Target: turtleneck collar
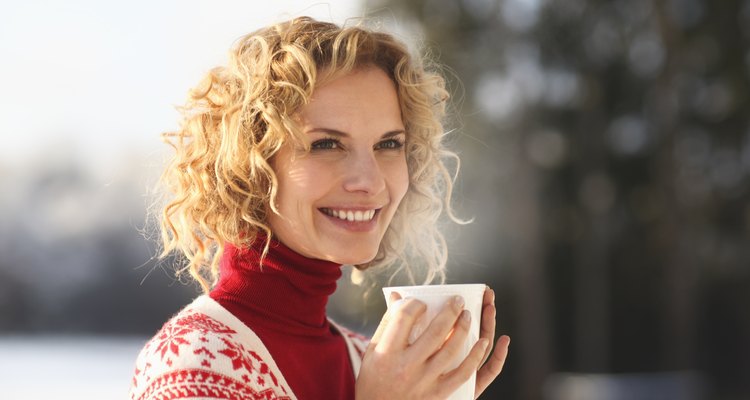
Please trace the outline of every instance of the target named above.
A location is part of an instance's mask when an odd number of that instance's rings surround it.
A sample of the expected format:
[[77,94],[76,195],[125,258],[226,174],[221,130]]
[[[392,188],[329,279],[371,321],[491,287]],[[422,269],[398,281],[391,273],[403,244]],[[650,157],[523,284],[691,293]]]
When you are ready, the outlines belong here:
[[230,244],[226,245],[220,265],[220,280],[211,293],[212,298],[232,303],[244,311],[240,314],[253,321],[242,321],[247,324],[272,330],[309,336],[326,335],[329,331],[326,309],[328,298],[336,290],[336,281],[342,276],[341,265],[333,262],[308,258],[297,253],[277,240],[271,240],[269,250],[261,265],[260,260],[266,237],[258,237],[250,247],[238,248]]

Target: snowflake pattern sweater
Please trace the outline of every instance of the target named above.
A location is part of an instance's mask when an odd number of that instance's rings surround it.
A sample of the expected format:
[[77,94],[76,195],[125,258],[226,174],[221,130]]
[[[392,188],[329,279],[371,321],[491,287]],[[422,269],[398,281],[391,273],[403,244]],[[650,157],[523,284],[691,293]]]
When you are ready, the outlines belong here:
[[131,400],[164,399],[349,399],[354,398],[354,383],[367,342],[364,338],[337,325],[326,317],[325,308],[328,298],[336,288],[336,281],[341,275],[341,266],[333,263],[305,258],[275,240],[261,267],[259,263],[260,248],[239,249],[228,245],[222,259],[220,281],[209,296],[201,296],[171,319],[144,347],[138,358],[130,392]]

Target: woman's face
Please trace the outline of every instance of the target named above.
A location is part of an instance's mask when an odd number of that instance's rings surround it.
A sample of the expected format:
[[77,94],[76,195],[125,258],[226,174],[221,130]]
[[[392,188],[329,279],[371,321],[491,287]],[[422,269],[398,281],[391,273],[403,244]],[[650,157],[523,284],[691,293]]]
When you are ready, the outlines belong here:
[[327,260],[343,264],[360,264],[370,261],[376,256],[379,245],[391,220],[408,187],[409,179],[405,155],[405,131],[395,85],[383,71],[375,67],[356,70],[315,89],[310,103],[301,110],[299,118],[304,135],[310,146],[309,153],[288,141],[272,159],[271,163],[278,177],[277,207],[280,215],[269,213],[270,226],[277,239],[295,251],[310,258]]

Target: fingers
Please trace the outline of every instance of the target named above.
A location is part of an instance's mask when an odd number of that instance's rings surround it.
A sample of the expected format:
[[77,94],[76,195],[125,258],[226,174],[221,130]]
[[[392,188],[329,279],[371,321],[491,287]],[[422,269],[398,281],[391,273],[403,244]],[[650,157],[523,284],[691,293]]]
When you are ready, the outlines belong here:
[[477,373],[475,395],[479,396],[500,373],[502,370],[508,354],[510,339],[508,336],[504,335],[498,339],[494,352],[491,357]]
[[[384,331],[390,322],[392,318],[392,310],[387,310],[382,319],[375,332],[371,338],[370,343],[372,345],[377,345]],[[397,301],[401,299],[400,294],[396,292],[392,292],[389,300],[389,304],[392,304]]]
[[462,352],[468,336],[471,320],[471,315],[469,311],[465,310],[461,313],[449,337],[437,353],[434,354],[429,361],[431,369],[435,371],[437,375],[447,372],[457,358]]
[[483,298],[483,306],[485,306],[489,304],[494,304],[495,299],[495,295],[494,290],[493,290],[488,286],[487,286],[484,293]]
[[400,350],[408,346],[408,338],[413,326],[417,320],[426,311],[426,305],[422,302],[413,298],[408,298],[397,308],[394,314],[389,317],[376,346],[384,351],[395,348]]
[[482,362],[483,365],[489,357],[493,348],[492,343],[495,335],[496,323],[496,309],[494,305],[495,297],[494,291],[488,287],[484,294],[480,330],[480,338],[486,338],[490,343],[485,352]]
[[476,373],[477,369],[483,358],[486,348],[489,347],[489,340],[482,338],[484,339],[479,339],[462,363],[458,367],[442,376],[441,381],[442,386],[446,388],[448,394],[453,393],[457,388],[468,380],[472,374]]
[[464,301],[461,296],[454,296],[448,300],[442,310],[436,315],[420,338],[413,344],[416,354],[421,354],[424,361],[433,355],[443,344],[456,323],[459,314],[463,311]]

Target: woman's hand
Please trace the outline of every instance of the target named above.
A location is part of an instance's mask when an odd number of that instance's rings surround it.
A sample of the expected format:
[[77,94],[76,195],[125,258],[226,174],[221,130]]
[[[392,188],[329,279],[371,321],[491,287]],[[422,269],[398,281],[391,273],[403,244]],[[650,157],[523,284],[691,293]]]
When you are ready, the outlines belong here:
[[[409,345],[409,337],[413,327],[426,308],[425,304],[415,299],[407,299],[394,313],[388,312],[377,329],[365,354],[356,385],[356,399],[433,399],[446,398],[474,374],[486,358],[490,341],[486,336],[487,331],[494,335],[494,319],[491,329],[483,331],[482,336],[459,366],[449,371],[451,364],[460,352],[467,337],[470,323],[470,313],[463,310],[463,301],[459,296],[448,302],[414,343]],[[504,363],[505,355],[493,357],[480,371],[483,377],[481,391],[500,373],[495,358]],[[483,316],[488,308],[485,303]],[[507,342],[504,347],[507,355]],[[399,299],[397,293],[393,299]]]
[[[504,334],[498,340],[493,354],[492,351],[492,346],[488,346],[483,357],[482,366],[477,372],[475,394],[477,398],[501,372],[508,354],[508,349],[510,342],[510,338]],[[491,344],[495,334],[496,321],[495,294],[493,290],[488,287],[484,294],[482,310],[482,318],[480,328],[480,340],[487,339]]]

